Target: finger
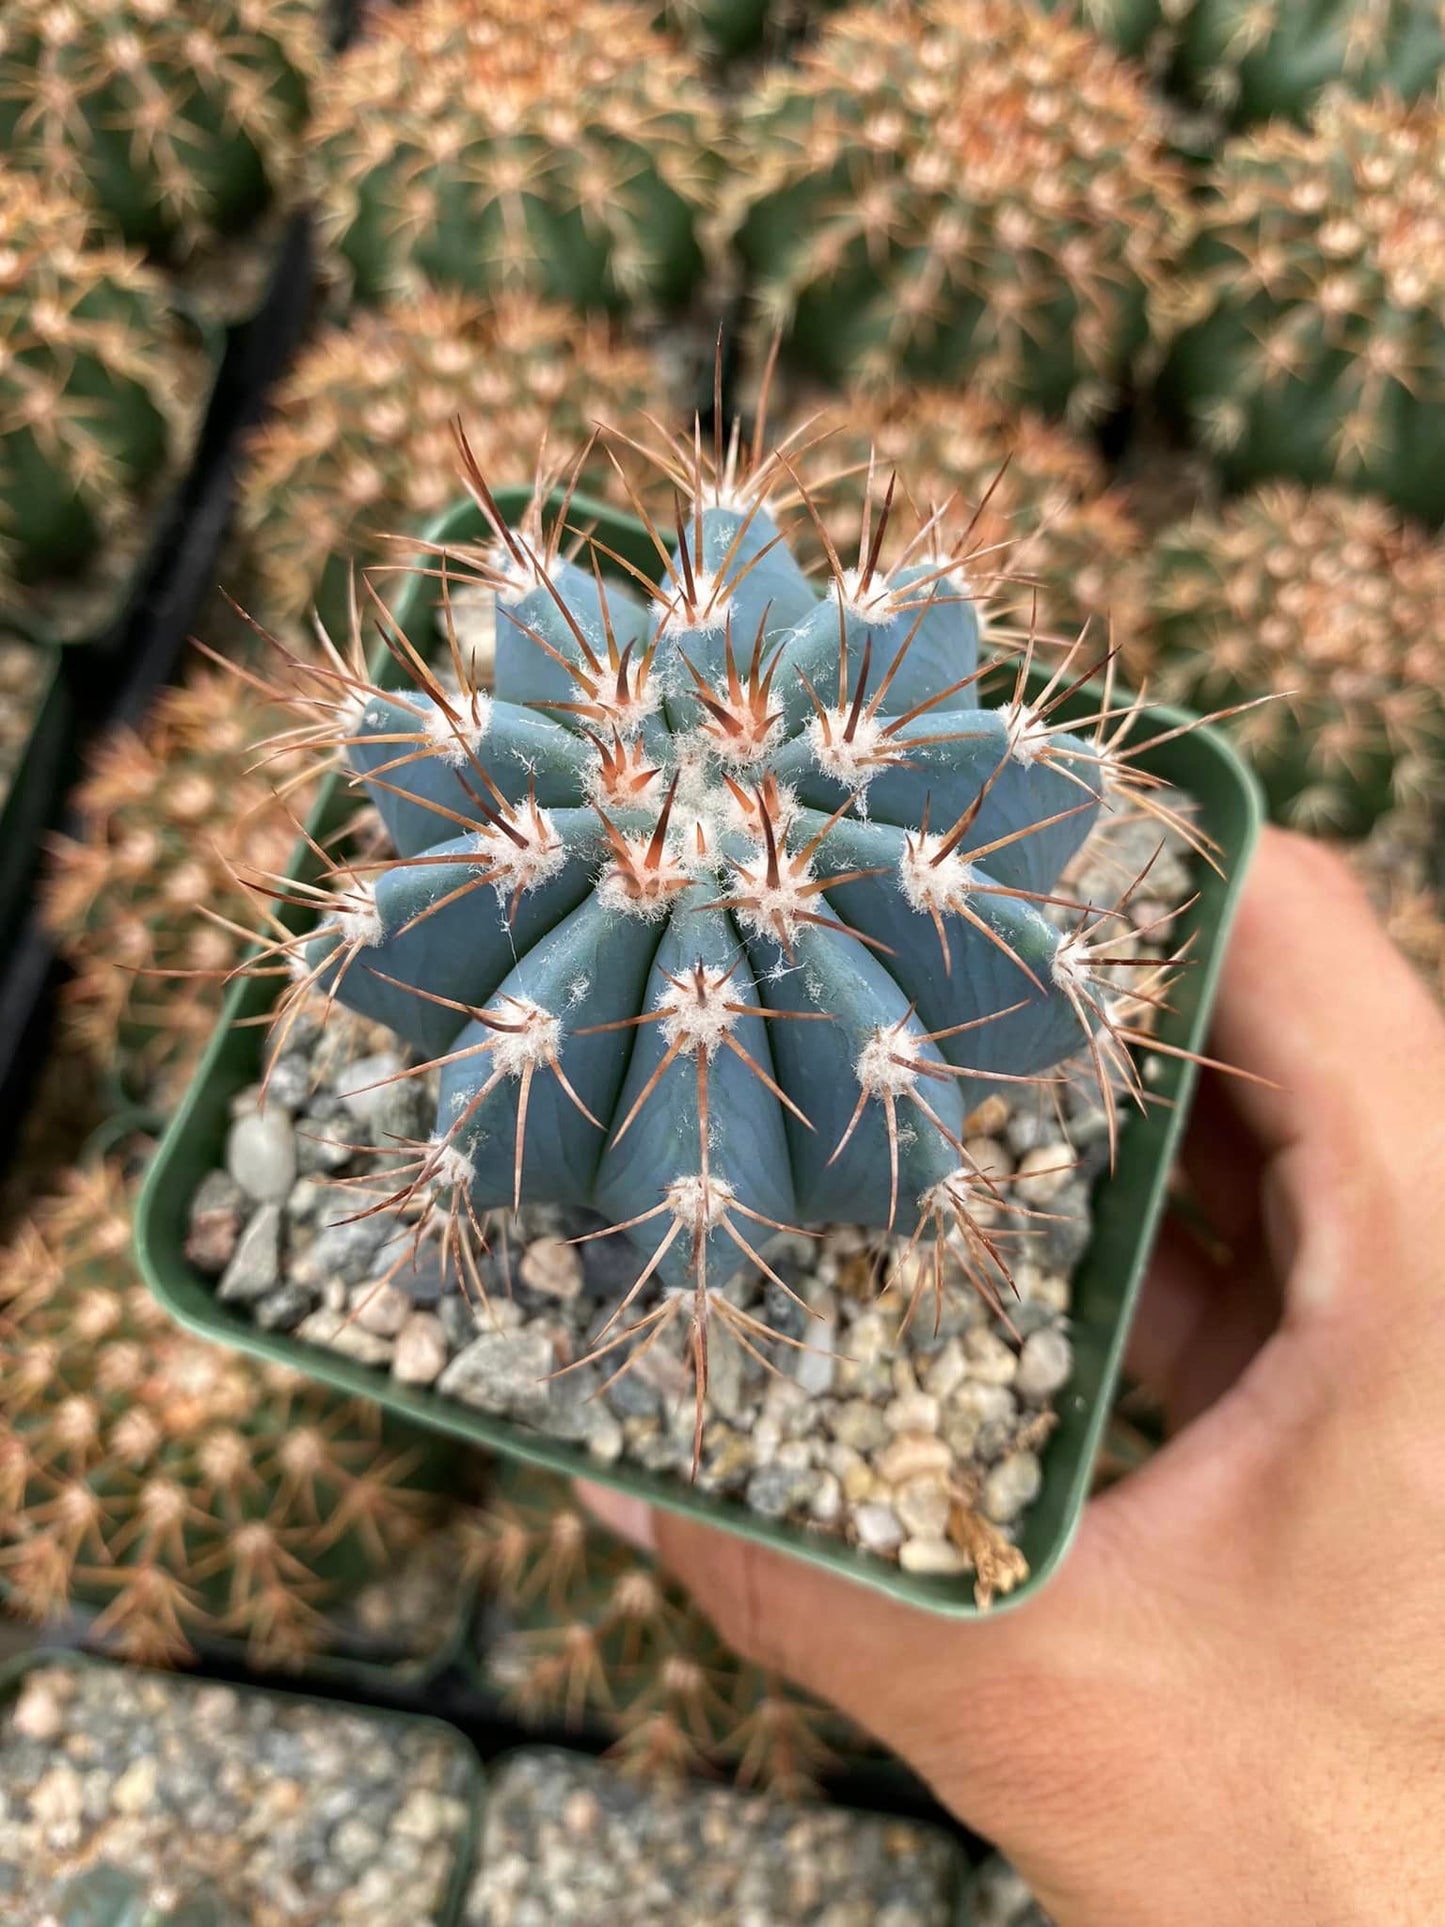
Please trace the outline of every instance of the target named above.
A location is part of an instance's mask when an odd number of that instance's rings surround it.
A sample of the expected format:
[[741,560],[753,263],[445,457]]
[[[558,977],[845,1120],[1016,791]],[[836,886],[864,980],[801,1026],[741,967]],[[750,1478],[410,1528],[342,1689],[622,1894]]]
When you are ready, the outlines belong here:
[[1220,1398],[1235,1383],[1278,1325],[1281,1309],[1280,1291],[1257,1243],[1251,1252],[1225,1256],[1205,1245],[1189,1226],[1173,1215],[1165,1221],[1151,1263],[1129,1341],[1126,1367],[1162,1405],[1169,1432],[1179,1431]]

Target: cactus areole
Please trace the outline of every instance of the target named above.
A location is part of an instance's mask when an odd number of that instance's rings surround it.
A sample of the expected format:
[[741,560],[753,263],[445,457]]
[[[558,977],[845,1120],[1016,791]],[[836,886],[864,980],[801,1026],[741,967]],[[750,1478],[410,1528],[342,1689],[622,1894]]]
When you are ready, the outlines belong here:
[[[441,1079],[434,1137],[411,1151],[393,1200],[461,1247],[527,1199],[590,1207],[640,1248],[638,1268],[594,1351],[621,1368],[675,1316],[686,1317],[701,1399],[710,1321],[749,1346],[770,1335],[717,1289],[744,1263],[772,1276],[763,1250],[772,1232],[849,1221],[925,1241],[941,1278],[945,1248],[985,1292],[1007,1269],[977,1209],[1000,1195],[963,1149],[968,1112],[1000,1084],[1046,1082],[1074,1057],[1097,1078],[1111,1120],[1117,1090],[1137,1091],[1129,994],[1110,943],[1118,906],[1093,907],[1067,936],[1046,915],[1062,870],[1104,808],[1169,813],[1122,744],[1141,710],[1111,696],[1077,735],[1053,715],[1087,673],[1079,641],[1063,647],[1044,697],[1023,695],[1035,641],[1001,639],[1018,663],[1010,700],[981,707],[980,611],[965,564],[936,517],[885,567],[889,488],[864,509],[858,558],[808,578],[775,520],[784,495],[804,514],[787,452],[740,454],[736,440],[703,458],[691,443],[668,454],[679,496],[675,528],[655,535],[660,586],[626,580],[600,545],[565,535],[569,504],[544,535],[539,512],[509,528],[475,469],[471,487],[495,534],[489,545],[432,556],[443,642],[437,669],[426,665],[427,638],[387,635],[413,686],[388,693],[342,653],[293,675],[318,739],[342,754],[386,824],[394,855],[334,866],[319,925],[282,943],[297,981],[292,1006],[318,989],[393,1029]],[[460,580],[481,581],[495,594],[495,673],[489,691],[472,686],[451,605]]]

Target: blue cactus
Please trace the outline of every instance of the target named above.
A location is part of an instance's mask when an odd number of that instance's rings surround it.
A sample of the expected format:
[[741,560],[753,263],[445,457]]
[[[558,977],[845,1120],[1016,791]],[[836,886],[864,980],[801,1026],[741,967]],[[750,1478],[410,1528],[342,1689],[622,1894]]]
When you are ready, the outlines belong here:
[[[1055,713],[1081,680],[1080,641],[1065,649],[1041,696],[1025,697],[1026,641],[1008,700],[981,708],[980,613],[962,551],[943,546],[936,518],[888,568],[882,561],[892,491],[864,509],[857,566],[845,568],[827,538],[828,572],[810,581],[775,519],[792,471],[787,451],[745,460],[735,442],[703,458],[693,442],[670,458],[680,501],[669,540],[649,522],[662,584],[645,597],[619,577],[599,543],[561,554],[566,508],[545,534],[539,509],[509,528],[478,472],[470,483],[495,539],[431,559],[448,644],[439,670],[382,615],[411,687],[388,692],[339,652],[309,676],[305,699],[383,819],[395,855],[334,873],[319,925],[291,946],[300,994],[319,988],[394,1030],[441,1079],[436,1131],[402,1174],[401,1199],[463,1231],[528,1200],[589,1206],[640,1246],[639,1272],[600,1344],[625,1358],[681,1310],[692,1317],[691,1354],[703,1379],[710,1319],[756,1344],[761,1330],[714,1289],[744,1262],[763,1268],[770,1230],[846,1221],[968,1246],[985,1290],[999,1256],[971,1208],[999,1195],[962,1149],[968,1112],[1001,1082],[1036,1079],[1083,1051],[1111,1105],[1119,1082],[1137,1091],[1129,1026],[1111,992],[1110,911],[1091,913],[1067,936],[1046,915],[1061,872],[1105,806],[1166,810],[1123,744],[1139,708],[1107,697],[1079,735]],[[453,622],[449,580],[483,581],[496,597],[494,686],[472,687]]]

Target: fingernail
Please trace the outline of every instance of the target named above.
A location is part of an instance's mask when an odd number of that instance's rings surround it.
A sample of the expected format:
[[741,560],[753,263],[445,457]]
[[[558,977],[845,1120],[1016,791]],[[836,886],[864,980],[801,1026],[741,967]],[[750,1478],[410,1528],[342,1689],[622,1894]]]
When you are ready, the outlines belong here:
[[643,1552],[655,1553],[656,1547],[651,1508],[644,1501],[612,1489],[578,1480],[575,1488],[579,1499],[602,1525]]

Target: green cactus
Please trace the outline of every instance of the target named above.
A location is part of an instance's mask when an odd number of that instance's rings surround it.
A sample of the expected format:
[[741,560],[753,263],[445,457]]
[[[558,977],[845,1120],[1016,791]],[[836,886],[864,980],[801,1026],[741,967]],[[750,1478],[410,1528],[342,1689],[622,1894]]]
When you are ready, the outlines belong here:
[[1275,816],[1305,828],[1359,835],[1387,808],[1437,795],[1445,775],[1445,543],[1431,538],[1376,501],[1335,491],[1272,483],[1165,532],[1143,563],[1139,600],[1152,617],[1125,654],[1128,666],[1168,698],[1199,706],[1233,705],[1266,694],[1276,699],[1247,711],[1231,725],[1261,774]]
[[1387,92],[1409,100],[1431,89],[1445,57],[1445,7],[1437,0],[1191,0],[1178,29],[1175,73],[1198,100],[1225,110],[1238,125],[1282,115],[1301,119],[1327,88],[1340,83],[1362,97]]
[[[478,471],[471,480],[492,540],[449,556],[444,575],[483,583],[495,600],[495,693],[472,687],[444,581],[438,588],[453,687],[425,667],[415,642],[391,639],[416,688],[390,695],[355,660],[295,664],[284,681],[314,740],[345,757],[382,818],[396,854],[320,892],[320,929],[279,940],[303,1000],[314,986],[392,1029],[440,1075],[438,1121],[393,1202],[465,1232],[527,1198],[590,1207],[641,1248],[643,1272],[616,1309],[605,1353],[657,1332],[682,1310],[701,1377],[710,1325],[757,1336],[718,1287],[777,1229],[839,1220],[890,1229],[977,1255],[981,1291],[997,1254],[969,1211],[991,1187],[960,1156],[964,1117],[1000,1081],[1032,1081],[1077,1052],[1093,1065],[1112,1122],[1115,1077],[1137,1093],[1128,998],[1113,999],[1108,906],[1066,936],[1043,912],[1102,805],[1158,807],[1122,743],[1141,711],[1107,697],[1087,735],[1069,734],[1057,709],[1087,666],[1077,643],[1062,653],[1042,693],[1027,694],[1024,660],[996,708],[979,708],[979,612],[961,548],[934,527],[885,564],[886,510],[862,521],[858,566],[806,576],[766,506],[787,467],[775,453],[744,473],[731,450],[705,461],[690,438],[665,459],[682,496],[675,547],[656,539],[665,585],[649,603],[584,560],[560,556],[562,525],[507,527]],[[664,1295],[644,1312],[638,1299],[655,1276]]]
[[693,61],[651,27],[646,9],[625,0],[491,0],[480,9],[461,0],[420,0],[389,12],[335,64],[317,93],[314,139],[324,228],[350,267],[358,296],[371,301],[437,283],[478,293],[517,288],[586,309],[674,303],[688,296],[703,267],[702,230],[710,202],[717,120]]
[[173,480],[199,410],[207,372],[204,358],[174,316],[163,285],[136,257],[114,246],[87,247],[87,216],[77,204],[32,176],[0,170],[0,607],[34,617],[30,586],[58,578],[101,579],[113,558],[135,552],[147,536],[161,491]]
[[8,0],[0,24],[0,145],[11,164],[34,169],[94,207],[101,223],[135,245],[182,255],[200,242],[247,227],[293,176],[310,84],[321,65],[320,10],[313,0],[19,0]]
[[1337,93],[1326,98],[1304,130],[1280,121],[1228,144],[1218,164],[1186,275],[1175,290],[1175,342],[1165,376],[1165,391],[1237,485],[1276,475],[1376,493],[1433,524],[1445,517],[1445,467],[1439,459],[1445,422],[1445,108],[1435,99],[1407,108],[1388,100],[1365,103]]
[[101,1167],[72,1173],[65,1189],[27,1220],[0,1259],[0,1591],[11,1613],[42,1624],[81,1604],[99,1609],[92,1633],[126,1658],[163,1666],[193,1659],[193,1637],[203,1631],[244,1641],[252,1663],[293,1668],[337,1639],[332,1612],[422,1536],[435,1505],[414,1483],[419,1455],[384,1442],[376,1408],[336,1396],[285,1370],[221,1351],[180,1331],[150,1296],[130,1257],[130,1194],[117,1171]]
[[1148,54],[1156,45],[1172,43],[1172,30],[1182,9],[1187,9],[1192,0],[1038,0],[1043,12],[1068,14],[1123,53],[1135,58]]
[[1015,0],[866,0],[832,19],[795,65],[776,70],[741,111],[736,146],[738,241],[758,286],[760,337],[782,328],[790,356],[826,377],[886,386],[905,379],[969,380],[1009,403],[1088,417],[1109,404],[1147,342],[1146,298],[1174,258],[1186,209],[1180,165],[1167,153],[1163,118],[1137,74],[1078,26]]
[[487,1505],[467,1520],[468,1546],[491,1601],[479,1663],[485,1683],[527,1724],[601,1727],[615,1736],[617,1753],[641,1776],[730,1771],[740,1782],[793,1798],[810,1792],[825,1767],[843,1755],[868,1755],[871,1743],[840,1716],[814,1703],[724,1646],[702,1610],[652,1563],[613,1539],[593,1524],[565,1479],[502,1464]]

